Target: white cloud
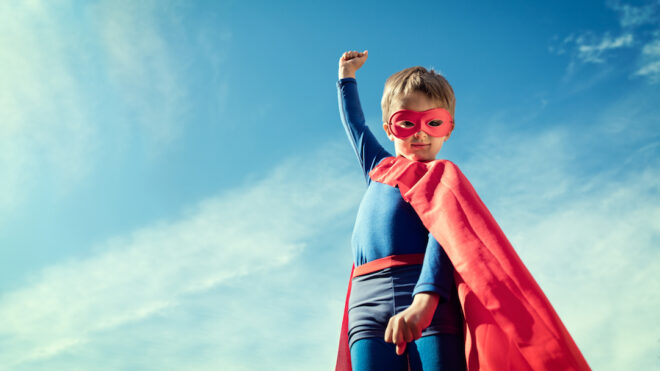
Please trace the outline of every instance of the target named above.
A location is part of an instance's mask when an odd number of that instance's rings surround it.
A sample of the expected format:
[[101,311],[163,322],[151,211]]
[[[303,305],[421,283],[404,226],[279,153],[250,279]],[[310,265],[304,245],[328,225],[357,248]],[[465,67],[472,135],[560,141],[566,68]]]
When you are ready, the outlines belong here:
[[[211,320],[201,319],[202,324],[210,326],[214,332],[191,341],[217,341],[226,345],[217,352],[225,357],[213,361],[240,364],[239,359],[232,357],[228,350],[248,348],[256,342],[264,353],[270,351],[249,334],[271,338],[273,347],[280,349],[283,344],[298,345],[301,338],[292,337],[279,341],[273,330],[288,326],[271,323],[276,318],[290,322],[307,311],[303,308],[277,316],[278,306],[290,299],[314,313],[328,314],[329,297],[305,284],[305,280],[323,285],[323,280],[309,278],[310,274],[321,274],[325,268],[313,267],[299,268],[290,266],[312,243],[327,247],[327,230],[335,230],[337,224],[347,229],[354,218],[354,211],[364,186],[354,159],[338,158],[336,145],[317,154],[288,160],[262,179],[203,201],[186,211],[179,220],[159,222],[95,246],[88,257],[77,257],[47,268],[32,277],[28,285],[0,297],[0,339],[6,340],[0,352],[0,364],[21,368],[53,367],[59,361],[79,369],[78,358],[68,359],[72,354],[83,359],[90,354],[103,354],[107,347],[117,347],[121,337],[133,327],[148,326],[149,321],[162,316],[167,317],[197,296],[214,303],[218,313],[209,313]],[[347,259],[342,285],[350,272],[350,248],[346,245],[336,247]],[[328,324],[339,325],[341,302],[332,302],[338,310],[332,310],[334,318],[319,326],[328,330]],[[232,296],[207,294],[220,288],[239,288]],[[299,336],[313,322],[303,320],[301,328],[290,329]],[[181,313],[173,319],[185,322],[183,317],[202,313]],[[306,293],[319,302],[309,301],[305,296],[293,297],[299,293]],[[229,343],[225,335],[228,330],[235,338]],[[282,292],[282,297],[267,295],[271,291]],[[276,301],[259,303],[258,297]],[[348,241],[348,234],[339,239]],[[321,256],[328,253],[316,250]],[[317,343],[323,348],[328,343]]]
[[[632,33],[624,33],[617,37],[613,37],[607,32],[601,36],[595,34],[592,32],[588,31],[580,34],[572,34],[566,37],[557,45],[550,45],[548,48],[550,52],[559,55],[566,53],[567,49],[574,49],[573,57],[579,61],[585,63],[596,63],[600,64],[605,62],[605,54],[609,51],[634,46],[634,37]],[[554,42],[559,39],[559,35],[555,35],[552,40]]]
[[646,77],[653,84],[660,83],[660,32],[658,32],[655,39],[644,45],[642,49],[641,64],[642,66],[632,75]]
[[622,4],[618,1],[607,1],[607,6],[619,12],[620,16],[619,22],[621,26],[625,28],[641,26],[645,24],[657,22],[658,18],[657,14],[660,7],[660,2],[657,1],[651,2],[642,6],[635,6],[627,4]]
[[[41,8],[42,3],[11,4],[2,2],[0,6],[0,49],[0,116],[2,120],[0,127],[0,171],[2,178],[0,185],[0,210],[16,208],[40,179],[52,179],[54,184],[50,191],[58,191],[58,185],[77,182],[87,174],[90,168],[89,155],[93,152],[97,133],[89,114],[80,79],[75,77],[76,71],[72,55],[82,59],[89,57],[88,51],[70,47],[65,40],[78,45],[82,40],[75,34],[63,37],[65,32],[56,18],[56,13]],[[0,223],[4,215],[0,212]]]
[[660,2],[656,1],[638,7],[627,4],[622,4],[618,1],[608,1],[607,6],[619,13],[620,35],[612,37],[609,30],[600,35],[588,30],[577,34],[572,33],[559,42],[560,36],[554,35],[548,48],[549,53],[560,55],[569,52],[570,58],[563,81],[567,81],[574,75],[578,67],[583,64],[598,64],[602,66],[600,72],[583,86],[587,87],[620,69],[620,67],[614,68],[607,64],[623,55],[622,49],[631,49],[638,54],[636,63],[628,63],[622,64],[623,68],[635,68],[630,77],[643,77],[652,85],[660,82],[660,55],[657,51],[660,40],[660,30],[648,31],[643,26],[649,24],[657,24],[660,12]]
[[[135,2],[131,1],[104,1],[89,9],[93,19],[98,19],[98,35],[102,43],[108,77],[119,98],[128,109],[128,121],[137,124],[146,131],[148,136],[156,145],[156,149],[171,142],[179,136],[184,128],[188,96],[185,68],[185,60],[176,54],[175,48],[169,45],[173,35],[184,35],[184,30],[180,18],[177,14],[180,10],[177,4],[163,6],[156,1]],[[121,118],[117,118],[117,124],[123,124]]]
[[[83,5],[64,0],[56,3],[35,0],[30,2],[0,3],[0,88],[0,175],[0,223],[34,194],[63,196],[74,192],[97,169],[103,156],[116,156],[136,142],[148,156],[157,156],[181,135],[189,122],[190,96],[190,51],[195,51],[195,61],[210,64],[215,86],[219,86],[218,97],[208,97],[222,106],[227,87],[223,74],[219,73],[224,54],[221,47],[232,38],[229,31],[212,32],[195,27],[209,20],[203,19],[187,28],[182,25],[181,5],[158,2],[104,1]],[[218,31],[222,27],[215,24],[213,29]]]
[[[576,192],[575,196],[556,204],[556,210],[532,221],[517,220],[516,228],[525,228],[511,236],[521,255],[525,258],[543,288],[594,369],[624,369],[632,364],[645,365],[634,369],[650,369],[657,353],[657,335],[660,328],[653,324],[660,302],[657,297],[649,294],[660,290],[660,285],[655,277],[660,269],[660,257],[655,246],[660,235],[660,210],[656,182],[660,175],[659,168],[645,168],[641,173],[613,174],[621,177],[601,176],[579,185],[577,177],[564,177],[571,183],[566,192]],[[512,207],[523,207],[514,203]]]
[[633,34],[627,33],[613,39],[607,32],[602,38],[594,43],[592,40],[589,40],[588,34],[581,35],[576,38],[575,42],[577,46],[577,56],[582,62],[600,63],[604,62],[603,54],[607,51],[624,47],[630,47],[633,43]]

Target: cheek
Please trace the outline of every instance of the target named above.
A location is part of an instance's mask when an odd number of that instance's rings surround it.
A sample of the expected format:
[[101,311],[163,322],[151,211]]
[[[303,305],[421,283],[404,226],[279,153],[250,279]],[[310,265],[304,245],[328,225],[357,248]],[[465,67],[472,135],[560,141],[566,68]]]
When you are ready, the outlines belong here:
[[397,139],[397,145],[400,147],[404,147],[408,146],[409,142],[409,140],[407,140]]
[[432,147],[438,149],[436,148],[441,148],[444,143],[444,140],[434,140],[432,144]]
[[395,143],[395,149],[400,152],[405,151],[407,151],[407,145],[405,141],[400,139],[396,139],[394,145]]

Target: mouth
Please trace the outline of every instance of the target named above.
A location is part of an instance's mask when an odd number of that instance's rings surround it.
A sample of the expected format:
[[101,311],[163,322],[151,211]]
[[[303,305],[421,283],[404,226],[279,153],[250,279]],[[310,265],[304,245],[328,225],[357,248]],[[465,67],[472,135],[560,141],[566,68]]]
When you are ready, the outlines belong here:
[[414,148],[423,148],[427,146],[429,146],[429,144],[422,144],[416,143],[418,144],[413,143],[412,146]]

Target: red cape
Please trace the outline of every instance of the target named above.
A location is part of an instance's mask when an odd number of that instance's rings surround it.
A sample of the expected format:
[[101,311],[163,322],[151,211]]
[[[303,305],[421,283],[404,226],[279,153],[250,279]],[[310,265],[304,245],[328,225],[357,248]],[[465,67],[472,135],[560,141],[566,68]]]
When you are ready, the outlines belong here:
[[[468,371],[483,370],[590,370],[589,366],[550,303],[470,183],[457,166],[448,160],[437,160],[430,162],[417,162],[399,156],[385,158],[369,174],[372,180],[393,186],[398,186],[404,200],[411,204],[423,223],[444,249],[455,269],[454,275],[464,316],[465,352]],[[351,367],[348,345],[348,301],[351,285],[349,280],[336,369],[350,371]]]

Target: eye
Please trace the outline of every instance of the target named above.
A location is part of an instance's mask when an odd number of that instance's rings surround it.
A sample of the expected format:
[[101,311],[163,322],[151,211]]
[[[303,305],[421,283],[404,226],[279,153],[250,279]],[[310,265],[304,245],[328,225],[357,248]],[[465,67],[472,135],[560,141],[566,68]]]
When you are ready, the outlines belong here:
[[413,123],[409,121],[399,121],[401,122],[397,122],[396,125],[405,128],[409,128],[414,126],[414,123]]
[[431,121],[427,124],[430,126],[437,127],[443,124],[443,121],[441,120],[433,120],[435,121]]

